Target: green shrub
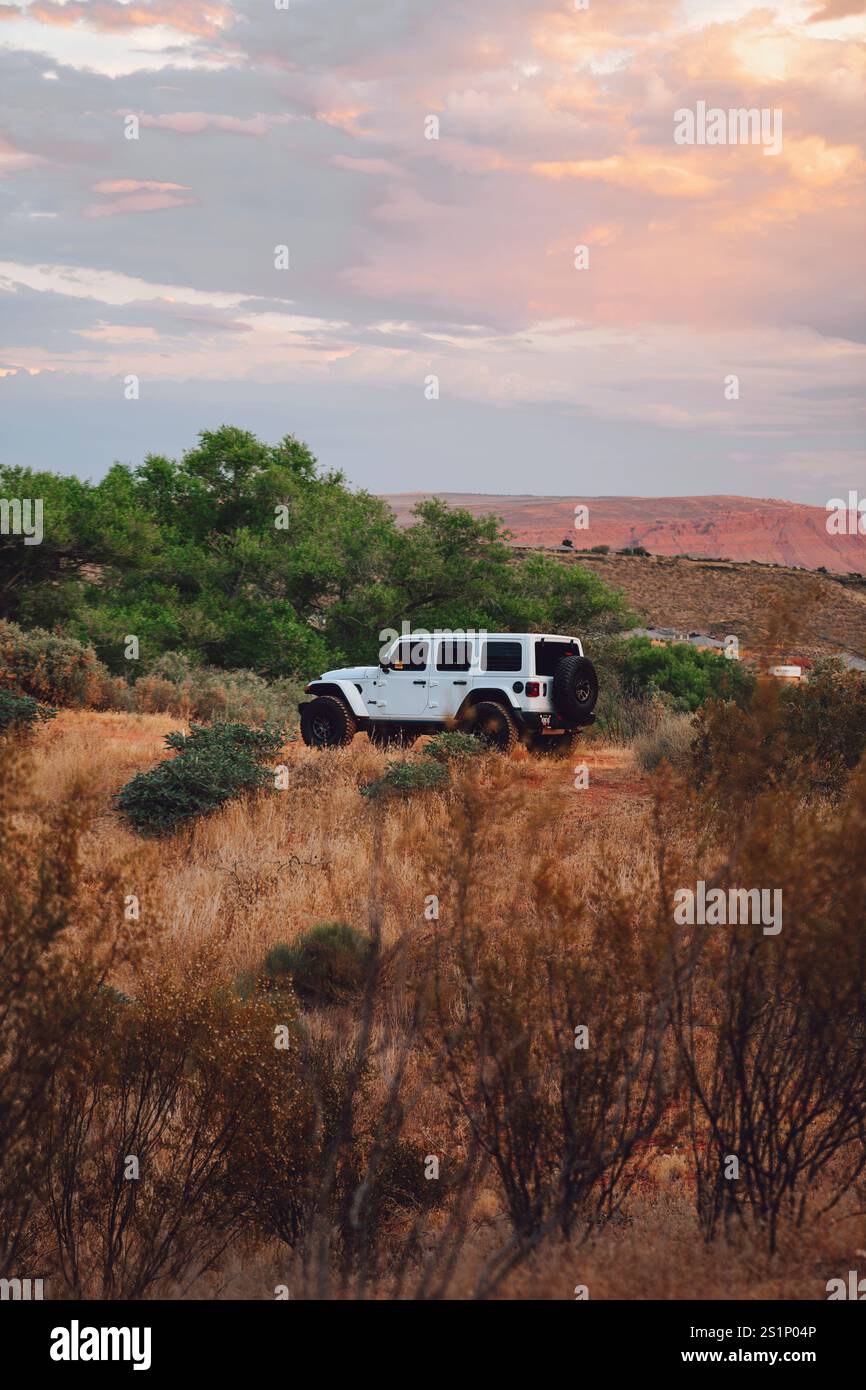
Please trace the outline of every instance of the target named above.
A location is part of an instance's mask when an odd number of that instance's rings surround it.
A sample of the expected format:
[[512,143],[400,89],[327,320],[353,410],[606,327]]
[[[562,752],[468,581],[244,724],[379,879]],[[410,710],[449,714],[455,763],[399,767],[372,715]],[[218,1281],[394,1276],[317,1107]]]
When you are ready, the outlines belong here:
[[754,679],[739,662],[728,659],[715,651],[697,648],[689,643],[654,644],[648,637],[632,637],[621,642],[614,656],[614,661],[624,688],[630,693],[639,694],[656,691],[669,698],[676,710],[693,713],[711,698],[729,698],[741,703],[747,702],[754,687]]
[[177,732],[166,735],[167,747],[177,750],[177,756],[133,778],[117,795],[117,806],[138,832],[152,834],[168,833],[190,819],[216,810],[227,801],[272,784],[272,771],[260,764],[279,750],[283,740],[283,732],[271,725],[257,731],[241,724],[215,724],[207,728],[193,724],[188,735]]
[[437,734],[430,738],[422,750],[423,756],[433,759],[436,763],[445,764],[465,758],[477,758],[487,752],[483,741],[470,734],[456,730]]
[[279,943],[266,954],[263,970],[265,980],[272,985],[279,987],[284,983],[291,980],[294,955],[293,948],[285,943]]
[[116,1009],[130,1004],[134,1002],[132,997],[119,990],[115,987],[107,983],[103,983],[98,986],[98,993],[102,1000],[111,1007]]
[[5,690],[0,690],[0,735],[10,731],[19,731],[31,729],[35,723],[53,719],[57,713],[55,709],[40,705],[33,697],[26,695],[17,695]]
[[122,789],[117,798],[119,808],[124,812],[135,829],[142,833],[167,833],[191,818],[212,812],[229,800],[266,784],[267,776],[246,753],[203,749],[163,763],[148,772],[139,774]]
[[[366,1207],[367,1218],[373,1230],[387,1229],[387,1220],[397,1208],[413,1212],[434,1208],[443,1202],[451,1186],[451,1172],[446,1160],[439,1181],[430,1181],[425,1178],[425,1173],[428,1145],[405,1139],[398,1139],[385,1147],[376,1165],[368,1191]],[[366,1174],[362,1169],[356,1176],[356,1186],[365,1180]]]
[[669,712],[666,698],[654,689],[641,689],[624,677],[622,667],[624,641],[620,638],[604,638],[594,641],[592,658],[598,674],[600,694],[596,712],[596,730],[606,739],[617,744],[631,744],[636,738],[654,733]]
[[293,946],[281,942],[267,953],[263,968],[263,982],[273,988],[279,988],[290,982],[299,998],[309,1003],[326,1004],[338,1002],[362,992],[372,956],[373,944],[369,937],[340,922],[318,924],[300,935]]
[[279,752],[285,740],[285,732],[281,726],[267,724],[260,728],[254,728],[242,723],[216,722],[210,725],[191,724],[189,735],[175,730],[164,737],[166,745],[182,754],[205,751],[245,751],[261,762]]
[[406,796],[418,791],[442,790],[450,784],[450,775],[446,765],[432,759],[425,761],[414,762],[402,761],[390,761],[383,777],[361,788],[361,794],[369,798],[374,799],[391,796]]

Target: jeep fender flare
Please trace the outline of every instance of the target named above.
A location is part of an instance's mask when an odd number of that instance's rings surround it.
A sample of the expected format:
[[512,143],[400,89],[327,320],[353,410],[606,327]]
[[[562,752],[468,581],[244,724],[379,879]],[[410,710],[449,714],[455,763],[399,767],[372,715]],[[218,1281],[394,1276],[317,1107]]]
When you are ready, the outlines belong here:
[[481,701],[493,701],[497,703],[504,704],[516,715],[518,722],[522,722],[523,712],[515,695],[511,690],[500,687],[492,687],[490,688],[475,688],[466,695],[454,717],[459,720],[464,717],[467,711],[475,704]]
[[330,681],[311,681],[305,688],[305,692],[313,696],[328,695],[336,695],[342,697],[349,706],[353,714],[362,719],[369,718],[369,714],[361,694],[354,683],[348,680]]

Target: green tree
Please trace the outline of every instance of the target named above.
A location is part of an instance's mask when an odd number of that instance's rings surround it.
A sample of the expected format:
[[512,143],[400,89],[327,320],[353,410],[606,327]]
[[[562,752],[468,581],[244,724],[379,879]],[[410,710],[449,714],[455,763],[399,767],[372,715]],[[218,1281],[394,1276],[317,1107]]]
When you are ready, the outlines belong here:
[[741,702],[748,699],[754,685],[754,679],[738,662],[727,659],[715,651],[697,648],[688,643],[654,644],[647,637],[633,637],[622,643],[616,661],[625,685],[639,691],[656,690],[672,699],[676,707],[684,711],[695,711],[712,697],[723,697]]
[[407,621],[421,627],[598,631],[622,626],[628,617],[622,601],[589,572],[539,556],[517,559],[496,516],[477,517],[434,500],[418,505],[410,525],[400,529],[386,503],[364,491],[351,490],[341,472],[322,470],[307,445],[289,434],[272,446],[233,426],[201,432],[197,445],[177,460],[150,454],[138,468],[115,465],[98,485],[21,470],[0,470],[0,495],[45,497],[44,546],[24,547],[19,536],[0,540],[0,615],[29,625],[62,623],[71,635],[91,644],[112,672],[130,674],[123,646],[128,633],[139,637],[141,671],[171,649],[216,667],[251,669],[267,677],[306,674],[346,661],[371,660],[378,649],[380,631]]

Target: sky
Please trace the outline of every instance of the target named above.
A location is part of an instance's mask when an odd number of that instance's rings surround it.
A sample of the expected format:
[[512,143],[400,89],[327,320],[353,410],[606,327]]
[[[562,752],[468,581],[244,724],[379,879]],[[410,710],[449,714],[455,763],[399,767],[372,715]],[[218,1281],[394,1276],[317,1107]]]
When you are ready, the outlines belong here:
[[[135,465],[149,452],[180,455],[201,429],[236,423],[272,441],[289,432],[306,439],[322,463],[372,491],[447,490],[578,495],[730,493],[814,503],[866,486],[864,463],[866,0],[782,0],[762,6],[734,0],[263,0],[0,0],[0,461],[99,478],[116,459]],[[781,121],[781,148],[768,154],[765,142],[678,143],[676,112],[697,112],[751,107]]]

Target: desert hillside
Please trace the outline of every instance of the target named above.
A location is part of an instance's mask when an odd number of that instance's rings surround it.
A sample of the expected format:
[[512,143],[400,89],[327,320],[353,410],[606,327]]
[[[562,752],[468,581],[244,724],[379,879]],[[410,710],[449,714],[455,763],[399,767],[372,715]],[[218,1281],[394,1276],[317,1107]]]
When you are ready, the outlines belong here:
[[[416,503],[436,494],[451,506],[464,508],[476,515],[492,512],[501,517],[517,543],[532,545],[558,545],[566,536],[583,549],[602,544],[617,548],[639,544],[658,556],[688,555],[705,558],[755,561],[816,569],[822,567],[838,573],[866,572],[866,535],[830,536],[826,528],[827,513],[823,508],[784,501],[731,496],[635,497],[526,496],[465,493],[398,493],[385,496],[400,521],[407,521]],[[574,508],[578,502],[589,507],[589,529],[574,531]]]
[[[866,585],[781,566],[690,560],[657,556],[575,555],[560,551],[563,563],[578,564],[592,570],[607,583],[623,591],[640,620],[649,627],[671,627],[683,632],[698,631],[720,638],[735,633],[746,646],[760,646],[765,615],[781,603],[792,616],[790,649],[781,655],[791,658],[848,654],[866,658]],[[795,634],[797,621],[802,628]]]

